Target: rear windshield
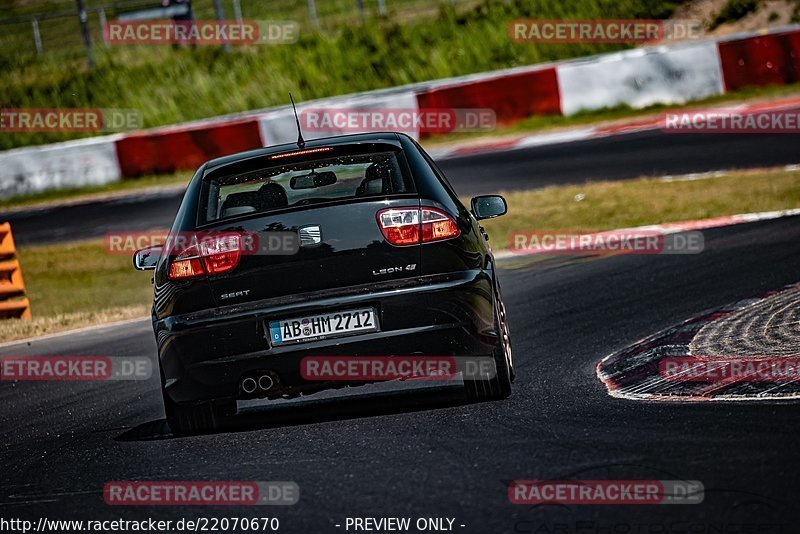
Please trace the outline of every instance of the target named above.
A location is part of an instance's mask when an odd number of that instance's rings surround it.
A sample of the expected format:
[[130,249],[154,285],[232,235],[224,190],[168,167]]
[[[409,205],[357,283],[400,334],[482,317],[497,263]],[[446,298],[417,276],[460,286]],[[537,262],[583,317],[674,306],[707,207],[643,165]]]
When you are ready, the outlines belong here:
[[294,162],[263,168],[245,173],[220,176],[204,180],[202,197],[205,206],[201,215],[201,224],[254,213],[263,213],[286,208],[363,197],[392,195],[415,192],[404,161],[398,159],[398,152],[376,152],[366,154],[351,154],[308,161]]

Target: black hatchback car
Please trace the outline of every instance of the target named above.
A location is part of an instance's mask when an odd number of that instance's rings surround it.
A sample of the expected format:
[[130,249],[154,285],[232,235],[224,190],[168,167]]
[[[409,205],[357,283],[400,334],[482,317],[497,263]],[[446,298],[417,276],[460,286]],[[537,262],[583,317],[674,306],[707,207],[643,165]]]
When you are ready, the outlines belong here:
[[237,401],[258,398],[288,398],[329,388],[367,383],[371,380],[333,381],[308,380],[300,365],[307,356],[350,358],[483,357],[492,361],[495,369],[463,377],[467,396],[474,401],[509,397],[514,376],[508,324],[488,237],[477,221],[505,214],[507,207],[502,196],[473,197],[470,210],[463,206],[442,172],[414,139],[398,133],[372,133],[313,140],[306,143],[274,146],[215,159],[204,164],[189,183],[166,244],[137,251],[133,262],[138,269],[154,269],[153,327],[157,343],[166,416],[174,434],[211,431],[237,410]]

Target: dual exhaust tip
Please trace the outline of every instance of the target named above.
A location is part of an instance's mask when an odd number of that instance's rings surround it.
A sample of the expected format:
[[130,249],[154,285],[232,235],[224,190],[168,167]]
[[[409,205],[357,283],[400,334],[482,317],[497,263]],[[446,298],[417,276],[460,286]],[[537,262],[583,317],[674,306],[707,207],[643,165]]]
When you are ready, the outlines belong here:
[[253,394],[258,388],[265,392],[271,389],[275,383],[272,377],[266,374],[265,374],[258,377],[258,379],[252,377],[248,377],[242,380],[241,386],[243,391],[247,394]]

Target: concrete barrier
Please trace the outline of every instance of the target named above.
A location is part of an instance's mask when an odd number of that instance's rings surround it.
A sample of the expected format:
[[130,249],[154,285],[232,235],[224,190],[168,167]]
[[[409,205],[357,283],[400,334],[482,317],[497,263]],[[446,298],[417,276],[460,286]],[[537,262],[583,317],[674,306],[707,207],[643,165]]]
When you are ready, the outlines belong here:
[[257,118],[226,121],[219,121],[140,132],[124,135],[117,141],[117,150],[121,175],[126,178],[134,177],[150,174],[164,174],[182,170],[194,170],[207,160],[237,152],[258,148],[262,146]]
[[120,180],[121,172],[117,157],[115,141],[119,136],[105,136],[105,137],[85,139],[49,145],[21,148],[0,152],[0,198],[4,198],[40,192],[51,189],[72,188],[102,185]]
[[418,93],[419,105],[420,109],[447,109],[480,108],[493,109],[498,123],[510,123],[534,115],[545,115],[560,114],[560,98],[555,67],[534,67],[523,71],[498,73],[474,79],[458,80],[433,86]]
[[[352,110],[364,110],[373,109],[418,111],[418,105],[417,96],[413,91],[406,90],[390,93],[355,95],[346,97],[320,100],[301,104],[297,106],[298,114],[302,115],[307,110],[343,109]],[[259,129],[263,146],[267,146],[293,142],[297,140],[297,129],[293,112],[291,106],[284,106],[273,111],[270,111],[259,116]],[[304,128],[303,133],[305,139],[315,139],[350,133],[361,133],[357,131],[329,129],[324,131]],[[416,128],[404,132],[415,138],[419,138],[419,132]]]
[[[751,85],[785,84],[800,81],[800,27],[795,26],[763,34],[649,47],[552,64],[521,67],[303,103],[298,108],[300,113],[309,108],[384,109],[412,110],[481,108],[492,109],[499,124],[514,122],[533,115],[558,114],[571,115],[583,110],[593,110],[623,105],[639,108],[655,104],[675,104],[693,101]],[[114,136],[12,150],[0,153],[0,198],[57,188],[104,184],[124,178],[194,169],[208,159],[258,147],[296,141],[297,135],[293,113],[288,105],[245,114]],[[309,139],[354,132],[308,130],[303,133]],[[414,138],[425,137],[418,131],[409,131]]]
[[779,85],[795,83],[800,81],[800,32],[795,30],[778,33],[720,41],[718,46],[726,90],[731,91],[750,86]]
[[722,74],[715,41],[707,41],[685,45],[649,47],[600,56],[560,64],[557,68],[559,90],[561,98],[561,112],[568,116],[584,110],[594,110],[625,105],[635,108],[641,108],[656,104],[679,104],[724,93]]

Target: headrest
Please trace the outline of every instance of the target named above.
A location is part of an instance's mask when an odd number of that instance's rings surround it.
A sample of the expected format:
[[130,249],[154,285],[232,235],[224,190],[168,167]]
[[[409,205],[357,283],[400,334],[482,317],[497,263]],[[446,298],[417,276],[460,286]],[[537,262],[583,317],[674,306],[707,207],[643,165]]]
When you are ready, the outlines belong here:
[[365,177],[355,192],[355,196],[359,196],[385,194],[390,192],[391,176],[391,171],[388,165],[376,162],[371,164],[365,171]]
[[274,182],[270,182],[263,185],[258,191],[262,202],[260,209],[264,210],[268,209],[284,207],[288,206],[288,200],[286,190],[280,185]]

